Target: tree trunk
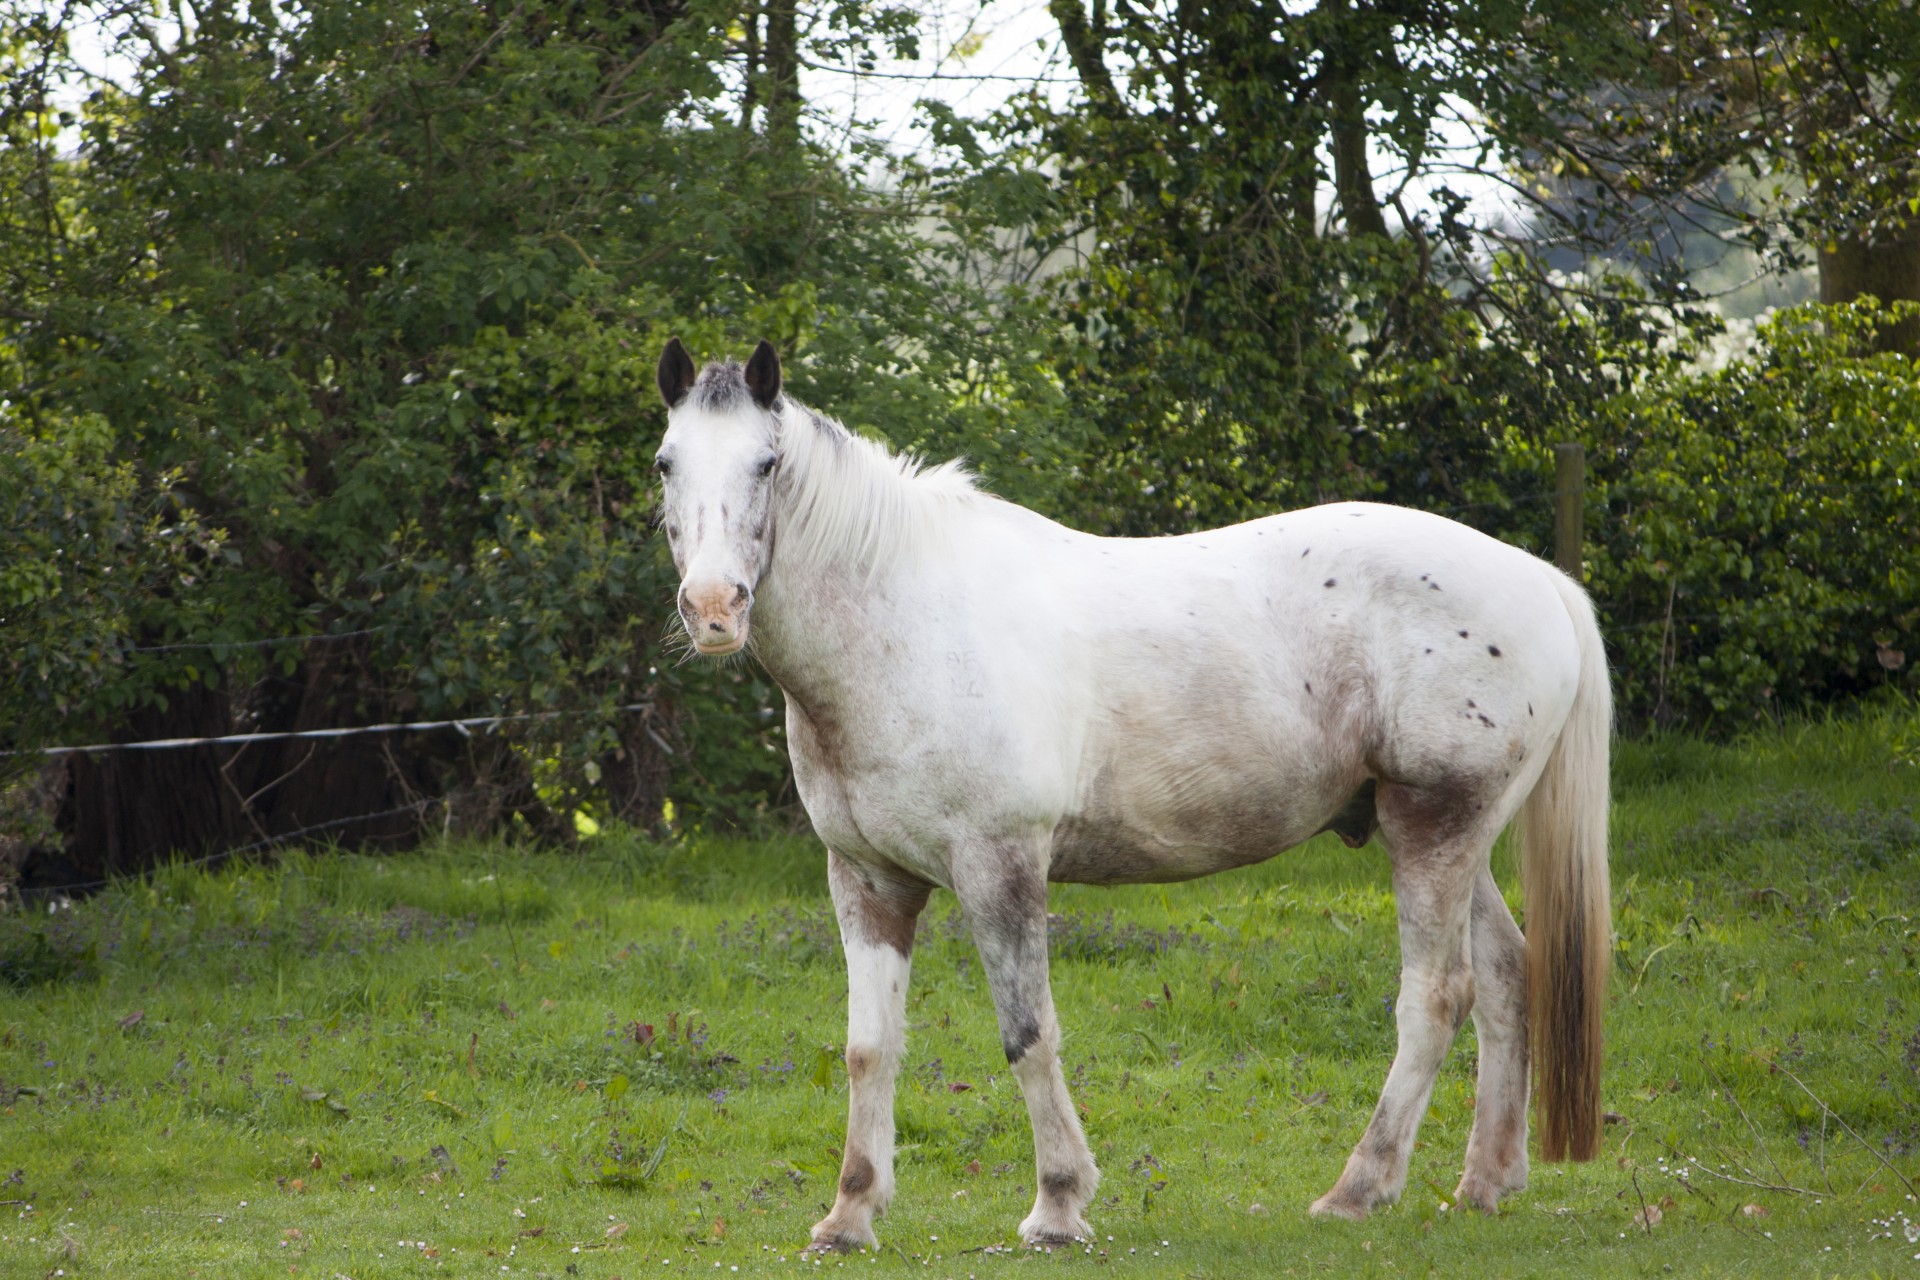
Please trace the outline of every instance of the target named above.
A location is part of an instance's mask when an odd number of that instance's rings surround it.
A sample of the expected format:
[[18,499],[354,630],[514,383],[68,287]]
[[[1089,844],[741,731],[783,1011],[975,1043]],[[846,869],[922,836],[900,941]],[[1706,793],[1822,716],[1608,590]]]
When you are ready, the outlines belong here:
[[1353,76],[1344,72],[1334,80],[1331,91],[1331,149],[1334,162],[1336,191],[1349,234],[1387,237],[1388,230],[1371,182],[1364,108]]
[[777,148],[787,152],[797,151],[800,144],[799,120],[801,103],[798,78],[797,18],[795,0],[767,0],[765,8],[765,27],[762,85],[767,137]]
[[[1861,238],[1841,239],[1819,253],[1820,300],[1824,303],[1844,303],[1869,294],[1883,302],[1920,300],[1920,220],[1899,231],[1870,240]],[[1920,357],[1920,317],[1883,327],[1875,340],[1874,349]]]

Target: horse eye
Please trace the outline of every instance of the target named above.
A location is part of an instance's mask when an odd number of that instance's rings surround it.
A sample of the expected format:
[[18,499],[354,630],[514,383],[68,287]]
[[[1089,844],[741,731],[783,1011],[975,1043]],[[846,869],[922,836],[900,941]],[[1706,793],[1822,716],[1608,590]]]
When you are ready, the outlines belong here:
[[654,469],[664,479],[670,476],[672,468],[672,464],[669,458],[663,456],[655,458]]
[[769,455],[760,462],[756,470],[757,477],[766,478],[775,470],[778,460],[776,455]]

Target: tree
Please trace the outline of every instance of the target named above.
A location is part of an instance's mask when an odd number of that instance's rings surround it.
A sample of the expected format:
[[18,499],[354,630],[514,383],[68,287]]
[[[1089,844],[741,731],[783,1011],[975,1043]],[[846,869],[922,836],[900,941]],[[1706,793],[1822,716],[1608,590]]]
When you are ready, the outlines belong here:
[[[1682,230],[1700,230],[1751,247],[1775,268],[1817,263],[1822,301],[1838,305],[1871,294],[1883,301],[1920,300],[1920,91],[1910,54],[1920,40],[1920,15],[1900,4],[1784,5],[1767,0],[1728,5],[1609,6],[1601,16],[1582,3],[1553,6],[1500,42],[1521,71],[1496,105],[1501,135],[1533,172],[1550,180],[1565,199],[1544,206],[1554,231],[1642,246],[1642,257],[1673,249]],[[1920,355],[1920,327],[1909,321],[1879,328],[1880,347]],[[1661,283],[1685,286],[1678,269]]]
[[[889,424],[906,442],[973,451],[1017,492],[1048,445],[1006,412],[997,382],[1030,332],[976,293],[929,278],[902,207],[863,190],[832,157],[795,143],[785,106],[743,129],[732,78],[737,10],[716,3],[380,3],[195,6],[174,40],[118,5],[4,8],[12,138],[0,178],[0,343],[20,375],[10,411],[93,468],[87,480],[198,530],[189,574],[151,572],[122,598],[85,681],[58,689],[36,676],[1,694],[7,744],[285,731],[428,718],[506,716],[498,730],[107,755],[75,765],[66,822],[81,871],[130,870],[166,854],[316,834],[349,842],[409,840],[426,825],[572,832],[572,810],[657,825],[669,782],[681,820],[742,820],[781,789],[771,688],[750,669],[690,680],[661,647],[672,573],[649,527],[651,441],[661,426],[650,370],[669,333],[716,356],[766,335],[788,352],[794,388],[853,421]],[[87,81],[68,53],[66,25],[91,13],[116,35],[128,82]],[[105,574],[98,544],[34,548],[16,574],[44,573],[57,553],[84,560],[83,581]],[[85,107],[49,124],[61,84],[90,83]],[[172,525],[128,517],[122,540],[148,545]],[[9,667],[23,670],[18,629],[7,627]],[[102,443],[78,451],[82,422]]]

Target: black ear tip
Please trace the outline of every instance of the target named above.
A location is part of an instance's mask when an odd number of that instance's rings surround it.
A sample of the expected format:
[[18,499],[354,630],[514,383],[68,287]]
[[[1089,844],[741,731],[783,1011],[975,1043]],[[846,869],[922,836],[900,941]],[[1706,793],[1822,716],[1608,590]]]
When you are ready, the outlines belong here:
[[658,385],[663,398],[669,408],[677,407],[693,387],[697,374],[693,361],[678,335],[671,337],[663,349],[658,368]]
[[781,390],[781,369],[778,353],[769,341],[762,339],[757,345],[744,370],[745,381],[755,402],[764,409],[771,409]]

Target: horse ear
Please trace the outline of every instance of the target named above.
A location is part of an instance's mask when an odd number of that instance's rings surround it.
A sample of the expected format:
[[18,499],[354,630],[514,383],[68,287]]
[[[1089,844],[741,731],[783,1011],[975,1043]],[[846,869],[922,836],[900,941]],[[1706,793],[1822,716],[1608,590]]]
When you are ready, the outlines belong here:
[[663,350],[657,370],[657,379],[660,392],[669,409],[677,407],[686,397],[694,385],[697,374],[694,363],[679,338],[675,336],[671,338]]
[[755,402],[763,409],[771,409],[781,390],[781,368],[778,356],[771,343],[762,339],[745,367],[744,375],[747,386]]

